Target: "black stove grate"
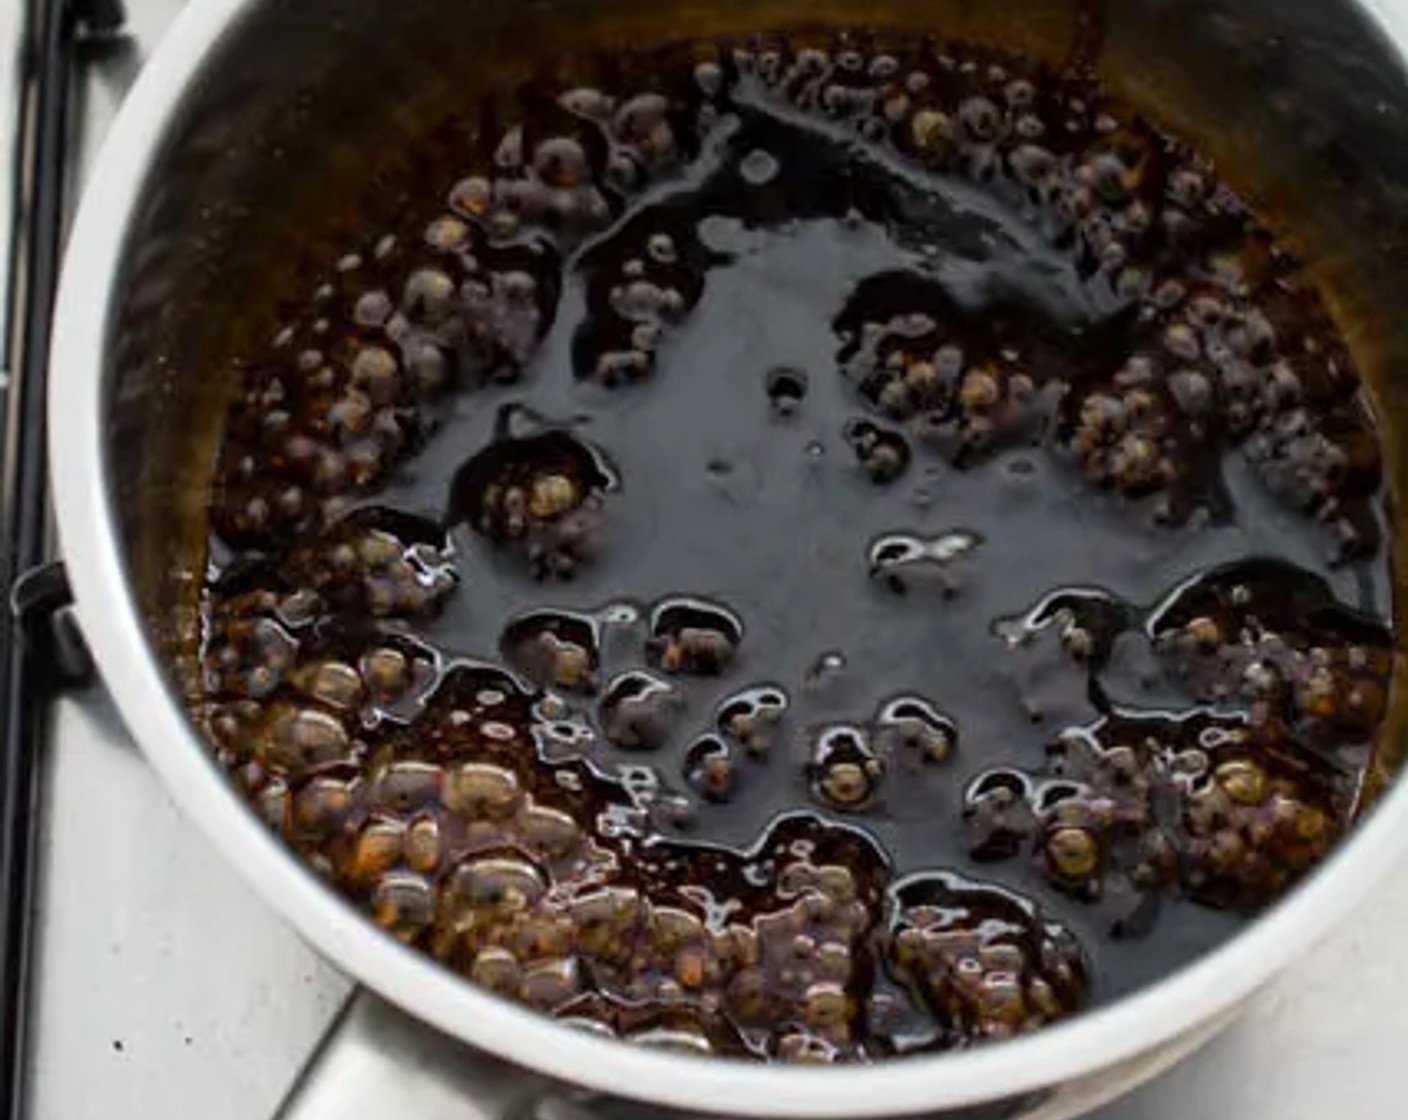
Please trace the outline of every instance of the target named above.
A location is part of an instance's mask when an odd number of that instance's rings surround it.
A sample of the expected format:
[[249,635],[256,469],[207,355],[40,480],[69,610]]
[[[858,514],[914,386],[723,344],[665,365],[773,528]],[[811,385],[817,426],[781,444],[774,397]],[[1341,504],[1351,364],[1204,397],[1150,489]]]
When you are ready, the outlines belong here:
[[124,17],[120,0],[25,0],[20,49],[20,90],[15,150],[0,156],[12,168],[13,220],[5,337],[0,362],[0,436],[0,581],[12,608],[0,611],[0,1096],[5,1120],[19,1120],[22,1094],[37,764],[46,698],[65,676],[50,629],[54,609],[67,598],[61,569],[50,561],[44,419],[50,322],[65,214],[70,102],[78,44],[91,36],[106,37],[118,32]]

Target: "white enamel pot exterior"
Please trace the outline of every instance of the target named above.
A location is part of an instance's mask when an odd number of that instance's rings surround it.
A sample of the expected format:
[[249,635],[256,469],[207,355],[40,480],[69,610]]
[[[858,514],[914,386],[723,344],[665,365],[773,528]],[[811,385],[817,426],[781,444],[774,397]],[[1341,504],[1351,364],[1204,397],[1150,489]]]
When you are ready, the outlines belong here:
[[[240,237],[219,235],[252,211],[225,201],[256,190],[240,179],[246,166],[290,159],[289,142],[269,136],[301,112],[316,116],[317,90],[348,72],[347,59],[384,40],[387,53],[425,31],[430,0],[193,0],[140,77],[106,143],[69,239],[53,347],[50,442],[58,524],[84,633],[125,721],[179,804],[279,912],[347,973],[407,1013],[482,1052],[565,1083],[680,1112],[809,1118],[938,1114],[976,1118],[1069,1116],[1160,1070],[1220,1027],[1255,991],[1293,964],[1351,911],[1408,851],[1408,787],[1395,786],[1319,874],[1235,939],[1164,981],[1033,1036],[966,1052],[856,1068],[781,1068],[712,1060],[620,1044],[568,1028],[482,992],[379,932],[324,887],[248,811],[217,771],[179,701],[163,650],[181,595],[152,583],[190,581],[190,573],[163,566],[162,518],[180,516],[149,495],[177,491],[162,478],[202,469],[200,459],[181,455],[188,379],[200,379],[199,364],[174,343],[187,301],[208,317],[245,296],[236,261],[225,274],[207,266],[223,252],[238,256]],[[1112,51],[1147,52],[1147,84],[1176,92],[1227,83],[1228,113],[1265,114],[1268,154],[1251,189],[1273,197],[1338,140],[1364,165],[1356,189],[1365,195],[1341,220],[1367,222],[1408,198],[1408,168],[1382,149],[1400,136],[1408,153],[1408,91],[1398,50],[1408,42],[1408,4],[1390,0],[1216,3],[1122,0],[1108,13]],[[441,0],[438,19],[473,51],[483,22],[485,50],[517,22],[522,36],[559,8],[590,16],[592,4]],[[963,20],[973,3],[909,4],[912,13]],[[1076,7],[1055,2],[1025,4],[1041,17]],[[664,18],[676,4],[661,0],[647,18]],[[1396,260],[1386,248],[1379,274],[1389,276]],[[1150,47],[1167,38],[1169,60]],[[1351,236],[1327,227],[1323,239]]]

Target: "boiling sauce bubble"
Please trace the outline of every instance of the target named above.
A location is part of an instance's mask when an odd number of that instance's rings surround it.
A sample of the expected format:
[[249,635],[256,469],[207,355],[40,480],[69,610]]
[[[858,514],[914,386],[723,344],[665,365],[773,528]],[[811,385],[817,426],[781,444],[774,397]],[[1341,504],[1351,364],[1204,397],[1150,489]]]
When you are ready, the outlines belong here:
[[472,106],[450,155],[406,154],[415,174],[377,187],[408,201],[406,229],[367,228],[333,259],[306,263],[310,296],[262,350],[228,358],[235,390],[209,496],[212,543],[192,709],[219,763],[268,827],[383,929],[479,985],[570,1023],[640,1044],[784,1062],[864,1061],[1011,1037],[1123,994],[1202,953],[1311,873],[1345,832],[1388,698],[1391,662],[1380,447],[1348,348],[1309,275],[1202,157],[1074,70],[1057,72],[1010,53],[910,35],[808,33],[639,48],[540,71],[490,113]]
[[931,538],[925,538],[905,533],[888,533],[876,539],[867,550],[871,577],[899,595],[916,587],[935,586],[947,597],[955,594],[961,584],[957,565],[975,551],[982,542],[977,534],[964,530],[956,530]]
[[737,780],[737,765],[730,746],[717,735],[709,734],[701,737],[690,745],[685,756],[684,777],[689,786],[707,800],[726,803],[733,794]]
[[823,806],[846,812],[858,811],[869,807],[879,795],[881,779],[885,771],[884,762],[871,740],[870,730],[859,725],[841,724],[822,727],[815,732],[808,765],[813,794]]
[[719,704],[716,721],[719,731],[741,745],[749,755],[762,756],[769,751],[778,732],[778,725],[791,705],[788,695],[780,686],[762,685],[749,688],[726,698]]
[[564,611],[536,611],[512,620],[505,629],[500,642],[500,651],[505,658],[543,687],[586,693],[595,692],[600,659],[598,624],[591,616]]
[[653,750],[663,745],[671,732],[675,716],[683,704],[682,693],[674,685],[645,671],[633,671],[619,675],[611,681],[605,690],[599,705],[599,720],[606,737],[617,746],[630,750]]
[[743,636],[741,619],[721,605],[690,598],[674,598],[660,602],[651,614],[649,652],[655,664],[667,673],[712,676],[721,674],[732,662]]
[[767,396],[774,410],[781,416],[789,416],[800,408],[808,391],[808,375],[802,370],[785,366],[777,366],[768,371],[765,378],[765,387]]
[[565,431],[551,430],[527,437],[500,436],[460,467],[451,485],[449,521],[466,523],[494,545],[519,551],[537,577],[570,578],[577,566],[592,559],[599,545],[606,492],[618,483],[604,456]]
[[859,464],[872,481],[878,485],[888,485],[899,479],[910,467],[911,455],[909,444],[900,433],[863,420],[848,423],[843,433],[854,453]]
[[958,737],[957,728],[953,720],[939,710],[929,701],[921,697],[907,695],[898,697],[886,703],[877,715],[875,722],[877,735],[894,749],[918,751],[928,762],[937,763],[945,762],[956,747]]
[[998,888],[972,883],[949,873],[912,876],[893,887],[895,909],[887,962],[897,977],[929,1006],[940,1034],[950,1046],[960,1040],[1010,1037],[1062,1018],[1080,1003],[1086,980],[1086,963],[1071,932],[1044,920],[1029,901]]

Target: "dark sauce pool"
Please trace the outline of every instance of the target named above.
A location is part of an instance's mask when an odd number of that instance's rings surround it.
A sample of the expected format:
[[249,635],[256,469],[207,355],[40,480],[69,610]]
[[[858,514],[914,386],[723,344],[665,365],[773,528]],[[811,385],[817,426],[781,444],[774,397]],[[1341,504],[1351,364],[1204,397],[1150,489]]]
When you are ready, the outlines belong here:
[[594,88],[528,81],[509,120],[488,110],[442,213],[354,245],[266,352],[248,360],[215,475],[200,719],[220,760],[269,826],[387,930],[490,989],[586,1027],[641,1041],[782,1060],[868,1059],[1009,1037],[1147,983],[1219,943],[1316,865],[1347,827],[1386,698],[1391,646],[1378,439],[1346,346],[1297,264],[1203,159],[1082,77],[979,48],[873,35],[836,39],[778,35],[747,42],[692,43],[594,60]]

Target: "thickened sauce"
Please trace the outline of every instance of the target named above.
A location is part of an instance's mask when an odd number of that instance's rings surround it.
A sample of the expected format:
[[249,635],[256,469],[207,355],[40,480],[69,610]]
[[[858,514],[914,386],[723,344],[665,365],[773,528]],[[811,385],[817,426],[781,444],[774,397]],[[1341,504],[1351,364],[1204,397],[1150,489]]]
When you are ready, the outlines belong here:
[[1343,835],[1387,698],[1391,653],[1379,442],[1347,347],[1301,268],[1204,159],[1083,77],[982,48],[903,38],[779,36],[687,44],[593,60],[595,85],[524,84],[511,118],[489,113],[436,217],[353,245],[265,352],[245,359],[215,474],[198,718],[220,762],[269,827],[386,930],[486,988],[586,1028],[644,1042],[781,1061],[861,1060],[960,1047],[1033,1029],[1149,982],[1210,948],[1291,888]]

